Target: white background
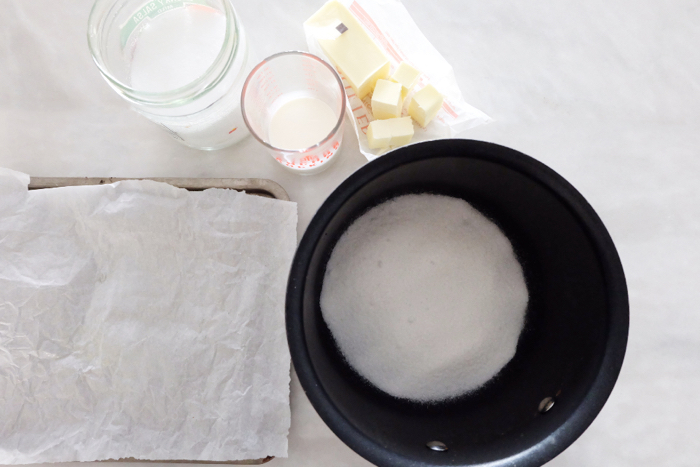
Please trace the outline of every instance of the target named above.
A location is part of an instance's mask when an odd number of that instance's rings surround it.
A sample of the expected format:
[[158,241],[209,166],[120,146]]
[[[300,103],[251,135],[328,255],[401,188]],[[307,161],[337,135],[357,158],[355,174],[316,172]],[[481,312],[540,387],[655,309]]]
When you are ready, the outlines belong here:
[[[504,144],[539,159],[570,181],[590,202],[606,224],[617,246],[628,279],[631,319],[627,356],[617,385],[603,411],[583,436],[548,466],[680,467],[700,465],[700,172],[700,4],[699,0],[639,1],[632,0],[432,1],[405,0],[406,6],[426,36],[453,66],[466,101],[489,114],[496,121],[459,136]],[[202,177],[262,177],[278,181],[299,205],[300,236],[320,204],[343,179],[365,162],[348,124],[337,164],[323,174],[302,178],[284,171],[251,137],[234,148],[208,153],[182,147],[161,130],[133,112],[103,81],[90,58],[86,42],[86,26],[91,0],[0,0],[0,165],[37,176]],[[294,378],[289,458],[272,460],[270,467],[336,467],[369,465],[333,436],[311,407]],[[306,49],[302,24],[324,1],[233,1],[250,38],[261,57],[287,49]]]

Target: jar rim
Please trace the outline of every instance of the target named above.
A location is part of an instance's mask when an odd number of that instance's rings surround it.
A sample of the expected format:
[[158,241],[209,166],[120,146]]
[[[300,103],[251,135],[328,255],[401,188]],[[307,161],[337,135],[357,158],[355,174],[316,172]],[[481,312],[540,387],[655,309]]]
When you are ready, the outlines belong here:
[[105,19],[122,0],[95,0],[89,16],[87,38],[91,55],[102,76],[115,90],[129,101],[142,105],[161,107],[176,107],[184,105],[210,92],[223,78],[231,66],[239,52],[240,46],[240,27],[237,16],[230,0],[222,0],[226,21],[226,29],[224,39],[220,49],[216,57],[209,67],[196,79],[178,88],[161,92],[149,92],[136,89],[125,83],[110,72],[102,56],[101,46],[103,43],[101,30]]

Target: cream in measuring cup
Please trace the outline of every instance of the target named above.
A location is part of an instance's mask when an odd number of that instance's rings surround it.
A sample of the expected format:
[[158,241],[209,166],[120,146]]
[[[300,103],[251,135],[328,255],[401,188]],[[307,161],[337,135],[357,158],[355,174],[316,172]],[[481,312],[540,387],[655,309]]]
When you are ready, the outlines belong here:
[[330,134],[337,122],[337,117],[332,108],[322,100],[311,97],[303,97],[288,101],[279,108],[271,118],[269,132],[270,143],[276,147],[291,150],[298,150],[310,147],[321,141]]
[[305,52],[292,51],[279,53],[265,59],[252,70],[244,85],[241,100],[244,120],[252,135],[265,146],[278,163],[295,173],[308,174],[316,173],[326,168],[337,152],[342,141],[342,129],[346,103],[342,80],[331,66],[316,56]]

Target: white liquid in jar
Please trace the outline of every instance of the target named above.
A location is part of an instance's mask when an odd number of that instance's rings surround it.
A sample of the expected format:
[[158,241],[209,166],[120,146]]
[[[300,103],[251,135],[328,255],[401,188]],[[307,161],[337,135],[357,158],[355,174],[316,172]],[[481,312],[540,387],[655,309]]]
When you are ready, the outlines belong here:
[[327,137],[336,125],[338,118],[333,110],[324,102],[318,99],[306,97],[292,100],[281,106],[271,119],[269,131],[270,144],[281,149],[296,150],[308,148],[317,144]]
[[226,16],[216,9],[200,5],[190,5],[159,14],[144,26],[136,42],[130,73],[132,88],[147,92],[165,92],[179,88],[197,79],[213,64],[222,47],[226,31]]

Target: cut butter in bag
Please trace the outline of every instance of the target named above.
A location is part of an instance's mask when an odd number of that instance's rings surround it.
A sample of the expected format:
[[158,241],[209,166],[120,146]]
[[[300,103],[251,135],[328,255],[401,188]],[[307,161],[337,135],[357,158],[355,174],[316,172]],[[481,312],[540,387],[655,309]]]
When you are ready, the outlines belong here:
[[421,32],[399,0],[331,0],[303,24],[310,52],[320,56],[334,65],[343,80],[354,127],[359,140],[361,151],[370,161],[386,152],[387,148],[372,149],[368,143],[367,132],[372,121],[371,92],[378,79],[390,79],[402,63],[419,70],[420,74],[414,87],[408,91],[404,97],[401,116],[408,116],[408,108],[414,94],[429,84],[433,85],[444,98],[442,105],[435,118],[424,128],[414,122],[415,132],[411,143],[444,138],[450,138],[463,131],[491,121],[486,114],[466,103],[463,99],[451,66],[429,42]]

